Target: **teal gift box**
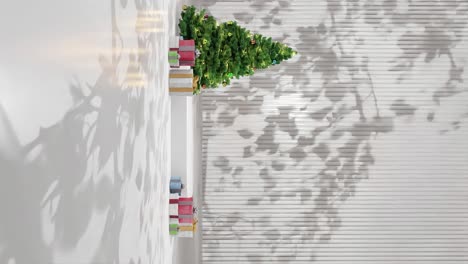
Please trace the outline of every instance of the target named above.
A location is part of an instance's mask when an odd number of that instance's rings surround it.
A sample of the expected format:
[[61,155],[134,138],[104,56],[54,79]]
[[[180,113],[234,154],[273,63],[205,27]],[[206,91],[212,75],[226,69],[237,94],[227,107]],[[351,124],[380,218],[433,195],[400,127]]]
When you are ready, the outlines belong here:
[[177,194],[181,195],[182,190],[184,187],[184,185],[183,185],[180,177],[174,176],[172,176],[170,182],[170,193],[179,193]]

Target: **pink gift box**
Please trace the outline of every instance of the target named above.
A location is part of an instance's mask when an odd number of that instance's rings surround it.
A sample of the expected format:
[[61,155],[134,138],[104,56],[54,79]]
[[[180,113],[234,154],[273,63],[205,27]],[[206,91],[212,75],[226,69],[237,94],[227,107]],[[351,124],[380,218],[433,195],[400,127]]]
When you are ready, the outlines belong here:
[[179,200],[179,204],[186,205],[193,205],[193,197],[180,197]]
[[193,206],[191,205],[180,205],[179,203],[178,211],[179,215],[192,215],[193,213]]
[[178,209],[179,215],[193,215],[193,198],[191,197],[180,197],[179,200]]
[[195,44],[194,40],[179,40],[179,51],[190,51],[194,52],[195,50]]
[[192,224],[193,222],[193,215],[179,215],[179,223],[187,223]]

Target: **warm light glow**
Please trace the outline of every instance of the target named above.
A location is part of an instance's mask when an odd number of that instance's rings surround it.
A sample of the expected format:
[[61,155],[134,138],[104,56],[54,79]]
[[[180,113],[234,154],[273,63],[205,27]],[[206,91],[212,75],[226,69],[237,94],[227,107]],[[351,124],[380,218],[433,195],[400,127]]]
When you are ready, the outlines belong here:
[[157,28],[145,27],[143,28],[137,28],[138,33],[139,32],[154,33],[166,32],[165,31],[163,28]]
[[137,24],[145,22],[158,22],[163,20],[159,17],[139,17],[137,20]]
[[146,10],[139,13],[144,14],[157,15],[155,14],[162,15],[166,15],[167,13],[167,11],[163,10]]

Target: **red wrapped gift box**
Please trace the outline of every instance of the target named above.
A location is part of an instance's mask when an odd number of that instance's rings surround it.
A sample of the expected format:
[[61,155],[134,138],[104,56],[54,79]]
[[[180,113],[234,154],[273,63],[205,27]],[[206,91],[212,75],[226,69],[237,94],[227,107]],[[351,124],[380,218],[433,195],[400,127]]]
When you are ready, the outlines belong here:
[[179,64],[182,66],[194,66],[195,64],[195,52],[193,51],[179,51],[179,57],[180,55]]
[[195,59],[195,53],[191,51],[179,51],[180,58],[178,58],[182,61],[194,61]]
[[195,64],[195,56],[196,58],[195,51],[195,44],[194,40],[179,40],[179,48],[180,62],[179,62],[181,66],[194,66]]
[[179,51],[190,51],[195,52],[195,44],[194,40],[179,40]]

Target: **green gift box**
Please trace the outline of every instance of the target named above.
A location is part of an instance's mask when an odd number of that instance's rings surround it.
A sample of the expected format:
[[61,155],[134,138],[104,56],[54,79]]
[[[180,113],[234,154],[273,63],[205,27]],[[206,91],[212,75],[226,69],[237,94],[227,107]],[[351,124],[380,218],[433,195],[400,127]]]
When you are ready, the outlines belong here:
[[173,66],[178,67],[179,65],[179,55],[177,51],[169,51],[168,54],[168,58],[170,66]]
[[169,231],[170,235],[177,235],[178,233],[178,224],[169,224]]

